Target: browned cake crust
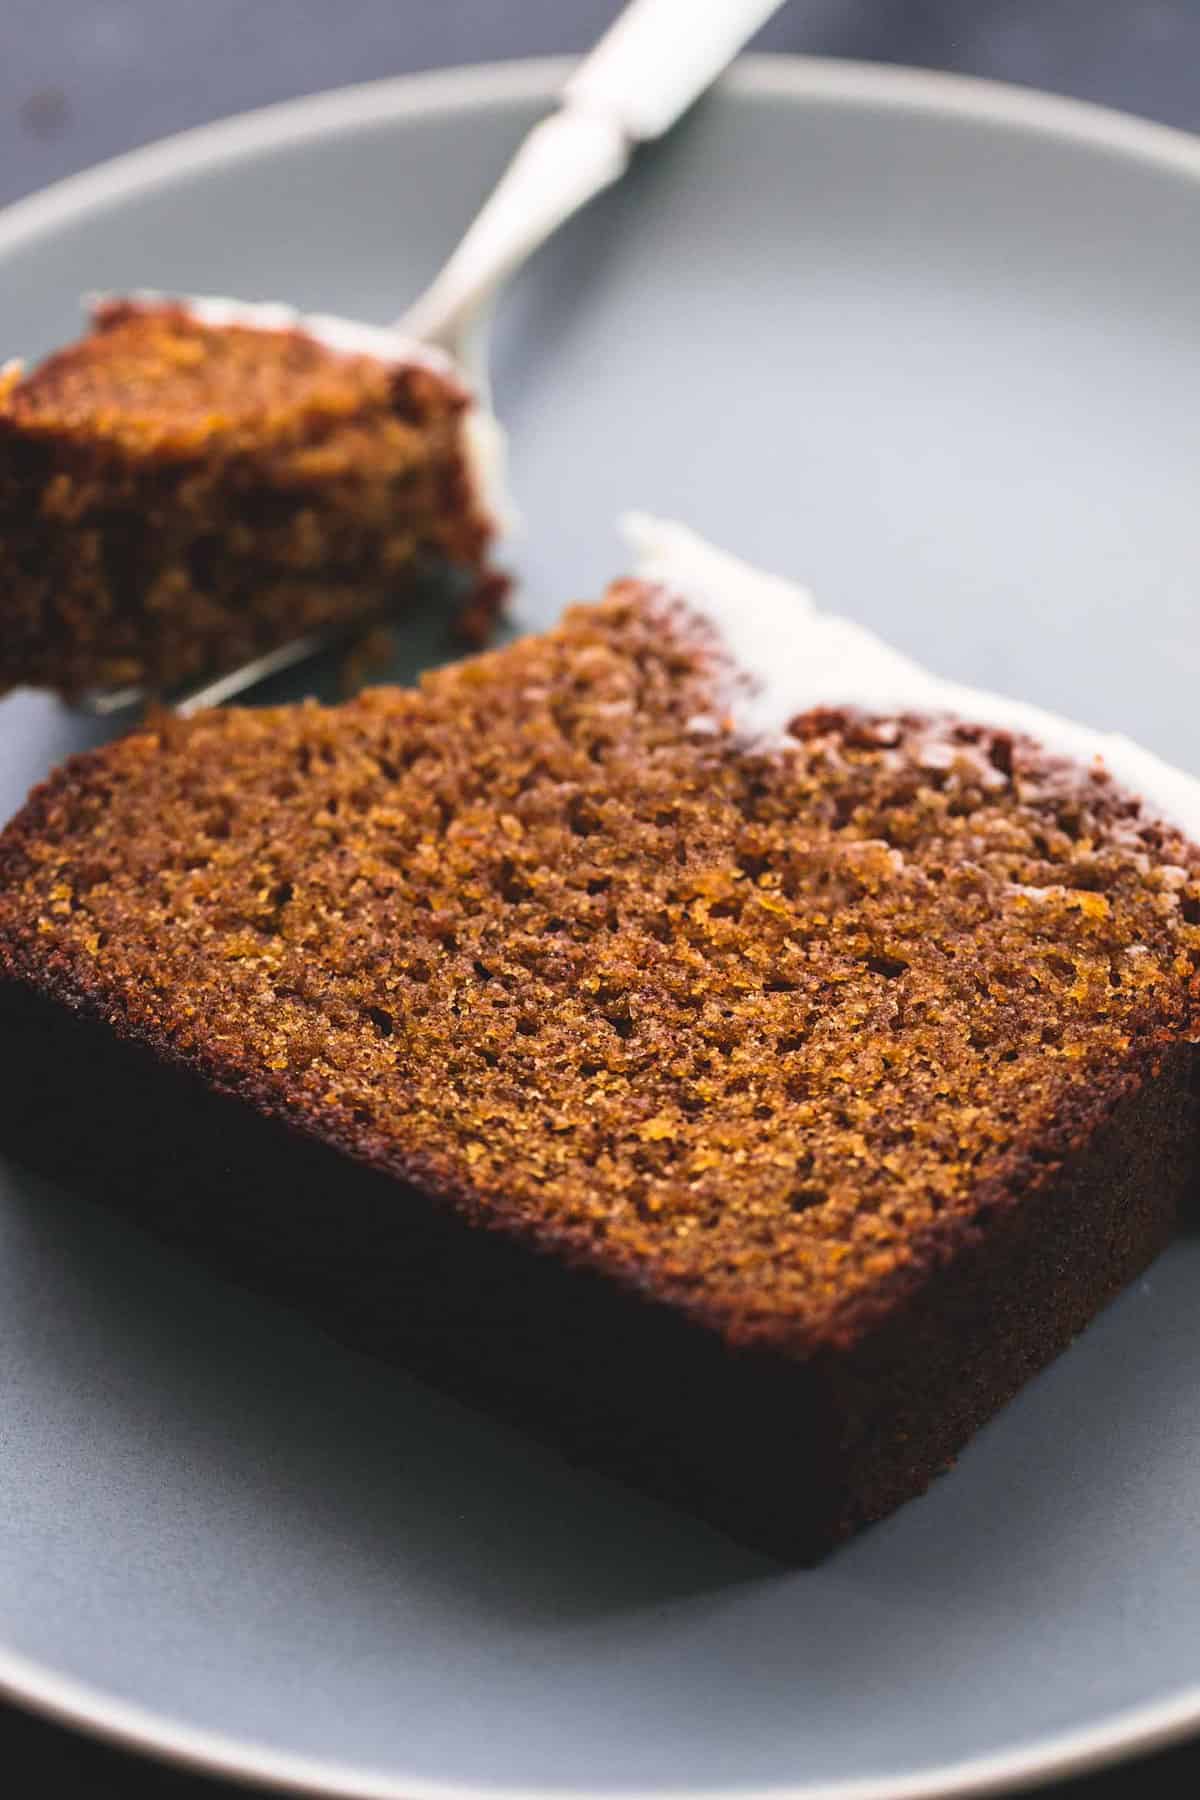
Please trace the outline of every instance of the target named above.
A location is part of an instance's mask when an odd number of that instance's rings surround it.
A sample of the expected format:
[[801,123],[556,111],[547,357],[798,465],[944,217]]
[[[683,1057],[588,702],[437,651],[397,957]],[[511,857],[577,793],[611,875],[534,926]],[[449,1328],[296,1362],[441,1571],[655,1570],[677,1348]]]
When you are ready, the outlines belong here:
[[422,364],[398,365],[335,352],[302,331],[203,325],[180,305],[120,302],[98,309],[91,333],[24,376],[0,380],[0,686],[44,685],[74,696],[87,688],[138,684],[161,689],[241,661],[293,638],[390,612],[444,564],[468,574],[461,628],[476,643],[488,634],[504,585],[484,564],[493,526],[477,499],[464,456],[462,425],[468,397],[454,382]]
[[122,1166],[105,1185],[144,1222],[304,1305],[340,1332],[508,1413],[592,1464],[626,1476],[783,1555],[807,1557],[924,1487],[986,1418],[1162,1246],[1195,1165],[1191,1077],[1200,942],[1200,853],[1110,782],[1009,735],[966,723],[819,713],[797,719],[790,748],[758,754],[696,722],[712,711],[719,653],[693,617],[655,591],[624,583],[551,634],[341,707],[217,713],[144,732],[65,766],[0,839],[0,958],[22,1074],[48,1120],[64,1055],[90,1080],[69,1130],[47,1129],[49,1153]]

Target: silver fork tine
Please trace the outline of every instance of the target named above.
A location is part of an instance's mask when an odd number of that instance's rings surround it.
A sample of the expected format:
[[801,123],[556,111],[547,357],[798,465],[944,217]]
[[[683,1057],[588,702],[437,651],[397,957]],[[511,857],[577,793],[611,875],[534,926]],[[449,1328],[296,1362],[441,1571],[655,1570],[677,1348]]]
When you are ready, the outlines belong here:
[[229,672],[188,691],[173,703],[173,709],[179,716],[186,717],[205,708],[219,705],[274,675],[304,662],[333,644],[333,635],[311,634],[265,653]]
[[[219,676],[207,679],[197,686],[185,688],[173,698],[167,698],[163,704],[182,718],[232,699],[270,677],[302,663],[328,648],[336,641],[333,635],[311,634],[265,653]],[[150,700],[151,696],[141,687],[132,686],[121,689],[92,691],[82,696],[78,704],[81,710],[94,717],[107,718]]]

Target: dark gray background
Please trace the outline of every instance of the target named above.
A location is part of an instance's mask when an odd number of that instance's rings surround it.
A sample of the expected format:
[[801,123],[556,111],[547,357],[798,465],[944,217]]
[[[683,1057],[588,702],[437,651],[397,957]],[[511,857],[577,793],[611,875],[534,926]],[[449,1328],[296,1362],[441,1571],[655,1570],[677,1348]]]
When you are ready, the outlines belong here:
[[[593,40],[616,11],[616,0],[4,0],[0,8],[0,203],[98,160],[159,136],[253,106],[339,84],[441,65],[578,50]],[[933,66],[1042,86],[1134,110],[1183,127],[1200,128],[1200,0],[792,0],[761,34],[759,47]]]
[[[0,204],[80,168],[167,133],[268,102],[341,84],[440,65],[584,49],[616,11],[615,0],[0,0]],[[1179,126],[1200,129],[1200,0],[848,0],[793,0],[760,36],[762,48],[920,64],[1037,85],[1130,109]],[[236,1791],[207,1781],[170,1774],[0,1708],[0,1769],[29,1768],[21,1792],[127,1796],[129,1800],[196,1800]],[[1054,1790],[1070,1800],[1105,1800],[1200,1790],[1200,1752],[1187,1748]]]

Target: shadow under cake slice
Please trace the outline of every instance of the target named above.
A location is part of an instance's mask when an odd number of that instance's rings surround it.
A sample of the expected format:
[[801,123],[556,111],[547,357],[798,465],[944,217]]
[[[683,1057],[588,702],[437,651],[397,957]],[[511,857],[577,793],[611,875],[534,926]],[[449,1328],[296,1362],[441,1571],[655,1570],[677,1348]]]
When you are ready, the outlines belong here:
[[[35,793],[0,841],[0,964],[7,1029],[21,1036],[4,1137],[96,1186],[153,1230],[303,1308],[333,1330],[523,1424],[570,1455],[692,1509],[748,1543],[804,1560],[923,1489],[988,1417],[1163,1246],[1195,1169],[1192,1075],[1200,936],[1200,850],[1107,772],[1005,728],[955,716],[821,704],[768,724],[770,696],[736,660],[712,605],[661,580],[621,582],[547,634],[329,710],[310,705],[167,720],[68,764]],[[788,667],[819,664],[812,615],[778,583],[763,596]]]
[[505,586],[485,562],[495,529],[475,456],[472,402],[445,360],[386,331],[233,303],[136,299],[100,303],[88,335],[25,374],[14,364],[0,381],[0,689],[23,684],[53,688],[72,698],[90,689],[138,686],[160,691],[227,668],[310,633],[344,630],[418,600],[436,570],[454,570],[465,591],[459,603],[459,629],[476,644],[486,638]]

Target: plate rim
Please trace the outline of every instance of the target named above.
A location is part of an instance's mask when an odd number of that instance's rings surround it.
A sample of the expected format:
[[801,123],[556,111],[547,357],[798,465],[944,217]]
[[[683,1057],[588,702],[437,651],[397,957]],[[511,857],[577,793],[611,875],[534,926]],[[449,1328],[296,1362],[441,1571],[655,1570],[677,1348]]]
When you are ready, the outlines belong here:
[[[412,73],[340,87],[243,112],[146,144],[0,208],[0,256],[19,251],[88,213],[193,173],[328,137],[342,127],[477,110],[507,100],[553,102],[576,59],[564,56],[497,61]],[[1097,104],[1019,85],[955,73],[866,61],[768,53],[743,56],[719,84],[725,91],[751,98],[776,97],[965,118],[1131,158],[1200,184],[1200,135]],[[382,1771],[285,1751],[173,1719],[58,1672],[0,1643],[0,1697],[50,1721],[180,1768],[280,1792],[339,1800],[529,1800],[523,1791],[389,1776]],[[1170,1696],[1121,1710],[1090,1724],[896,1778],[876,1777],[725,1791],[734,1800],[932,1800],[997,1794],[1095,1770],[1124,1757],[1168,1747],[1200,1728],[1200,1682]],[[622,1790],[622,1800],[684,1800],[685,1790]],[[539,1800],[583,1800],[583,1789],[538,1789]]]

